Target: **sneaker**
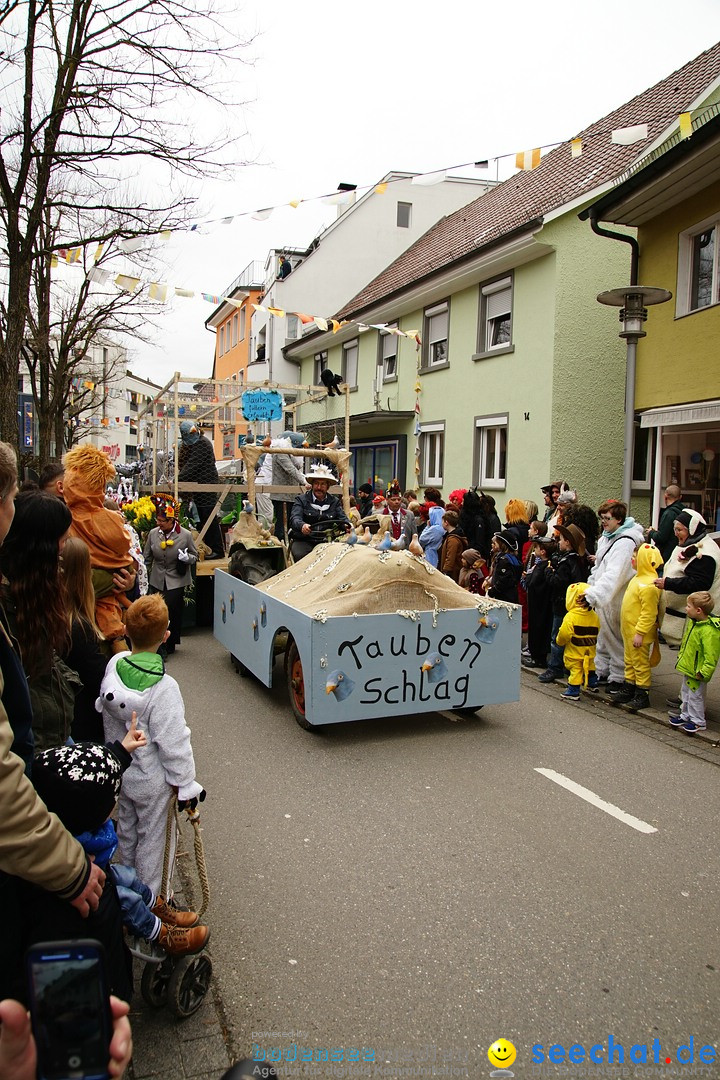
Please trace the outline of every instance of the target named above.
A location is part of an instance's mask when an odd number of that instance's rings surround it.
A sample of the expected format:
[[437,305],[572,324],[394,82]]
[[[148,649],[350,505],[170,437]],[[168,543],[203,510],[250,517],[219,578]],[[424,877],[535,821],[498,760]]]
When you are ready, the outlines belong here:
[[193,927],[197,925],[199,921],[199,917],[196,912],[191,911],[181,910],[174,905],[172,901],[167,901],[162,896],[158,896],[156,903],[151,909],[152,913],[164,923],[170,926],[176,926],[185,929]]
[[680,728],[684,726],[685,722],[681,715],[669,714],[669,722],[672,727],[676,728]]
[[631,703],[636,694],[636,688],[634,684],[625,682],[617,691],[611,690],[609,684],[607,691],[610,695],[611,699],[611,705],[616,706]]
[[556,681],[559,677],[560,673],[549,668],[538,677],[538,681],[542,683],[552,683]]
[[599,678],[595,672],[591,672],[588,676],[587,686],[586,689],[592,692],[597,692],[599,688]]
[[597,686],[605,686],[609,681],[609,674],[600,674],[596,672],[597,682]]
[[210,928],[204,925],[200,925],[187,929],[176,926],[169,926],[163,922],[156,943],[169,955],[178,956],[196,953],[202,950],[208,942],[210,934]]
[[528,668],[537,668],[543,666],[536,662],[531,656],[527,655],[521,655],[521,665]]
[[692,735],[699,731],[706,731],[706,724],[699,725],[691,720],[687,720],[682,726],[680,730],[689,735]]
[[580,690],[579,686],[571,686],[569,685],[566,689],[561,696],[563,699],[572,700],[579,700],[580,696]]
[[605,686],[605,692],[610,695],[617,695],[621,691],[625,690],[625,684],[621,682],[616,682],[608,681]]

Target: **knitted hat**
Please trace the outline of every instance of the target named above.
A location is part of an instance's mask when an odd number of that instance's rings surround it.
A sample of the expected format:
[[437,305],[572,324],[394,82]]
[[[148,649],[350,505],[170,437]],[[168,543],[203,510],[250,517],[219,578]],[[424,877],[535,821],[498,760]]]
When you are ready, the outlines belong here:
[[471,548],[466,548],[461,555],[461,561],[466,562],[471,565],[483,558],[481,554],[477,549]]
[[188,445],[192,445],[200,439],[200,434],[194,422],[189,420],[185,420],[181,422],[179,429],[182,441]]
[[32,780],[38,794],[51,812],[55,813],[72,835],[96,831],[111,814],[119,795],[124,767],[109,748],[101,744],[88,742],[47,749],[34,758],[32,768]]
[[583,556],[586,550],[585,543],[585,534],[578,526],[571,524],[567,526],[559,525],[554,526],[556,532],[566,539],[571,544],[573,549],[578,555]]
[[507,530],[502,530],[493,534],[494,538],[496,538],[508,548],[511,552],[517,552],[518,547],[516,538]]
[[373,493],[373,489],[371,484],[366,483],[359,486],[358,491],[369,495]]

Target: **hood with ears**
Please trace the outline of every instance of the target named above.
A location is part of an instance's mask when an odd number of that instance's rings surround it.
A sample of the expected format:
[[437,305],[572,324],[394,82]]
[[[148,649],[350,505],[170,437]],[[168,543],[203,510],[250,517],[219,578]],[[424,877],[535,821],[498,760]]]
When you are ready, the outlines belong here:
[[584,610],[578,601],[583,597],[588,587],[587,583],[583,582],[572,583],[567,589],[566,594],[566,607],[569,612],[574,608],[579,608]]
[[644,583],[652,583],[658,575],[657,571],[662,566],[664,561],[661,552],[653,544],[647,543],[643,543],[638,548],[635,554],[637,570],[637,578]]

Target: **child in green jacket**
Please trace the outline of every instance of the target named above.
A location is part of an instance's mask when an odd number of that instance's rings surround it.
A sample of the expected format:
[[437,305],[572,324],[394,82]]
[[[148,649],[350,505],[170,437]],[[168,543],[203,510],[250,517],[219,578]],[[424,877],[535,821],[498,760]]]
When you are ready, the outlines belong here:
[[708,591],[699,591],[688,595],[686,605],[686,621],[675,669],[684,675],[681,691],[681,709],[679,715],[670,714],[670,725],[690,735],[706,729],[705,710],[706,685],[715,670],[720,654],[720,618],[711,614],[715,602]]

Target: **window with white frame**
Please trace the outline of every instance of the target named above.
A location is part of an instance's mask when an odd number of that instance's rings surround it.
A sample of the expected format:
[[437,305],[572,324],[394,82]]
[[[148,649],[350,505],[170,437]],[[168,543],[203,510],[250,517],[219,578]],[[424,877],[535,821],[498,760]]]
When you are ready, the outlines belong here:
[[218,355],[221,356],[223,355],[225,350],[224,348],[225,330],[224,326],[221,326],[219,332],[219,338]]
[[382,381],[396,380],[397,376],[397,365],[398,339],[397,335],[390,333],[380,334],[380,360],[382,368]]
[[321,385],[320,373],[327,367],[328,355],[327,350],[324,350],[314,355],[313,385]]
[[246,310],[244,307],[240,309],[239,316],[239,329],[238,340],[240,341],[244,340],[246,332]]
[[476,436],[477,483],[481,488],[496,489],[504,489],[506,485],[508,415],[500,416],[482,417],[475,420]]
[[238,318],[237,313],[233,316],[232,323],[232,347],[235,347],[237,345],[238,337]]
[[423,367],[427,368],[447,364],[448,357],[449,301],[445,301],[424,310],[424,333],[423,337],[424,359]]
[[720,218],[716,216],[700,223],[680,235],[679,242],[677,310],[680,315],[700,310],[718,303],[720,299],[720,276],[718,264],[720,260]]
[[512,314],[512,277],[506,277],[483,285],[480,291],[481,307],[479,351],[483,353],[508,348],[511,344]]
[[288,314],[286,318],[287,319],[286,334],[287,339],[295,340],[298,336],[298,326],[299,322],[298,315]]
[[420,428],[420,454],[421,482],[428,486],[442,487],[443,481],[443,469],[445,425],[441,422],[429,424],[422,424]]
[[410,228],[411,224],[412,210],[412,203],[397,201],[397,216],[396,220],[398,228]]
[[354,339],[343,344],[342,349],[342,363],[341,372],[343,380],[351,389],[357,388],[358,358],[358,339]]

